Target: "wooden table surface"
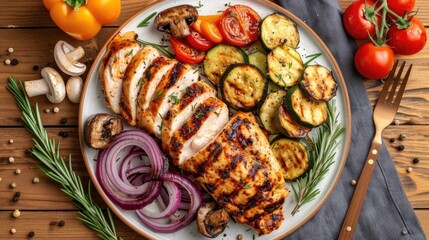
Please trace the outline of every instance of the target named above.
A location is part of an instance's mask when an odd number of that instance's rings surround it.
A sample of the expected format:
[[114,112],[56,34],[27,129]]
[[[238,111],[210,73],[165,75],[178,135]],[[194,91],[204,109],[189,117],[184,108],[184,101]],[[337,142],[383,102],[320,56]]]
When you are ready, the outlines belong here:
[[[120,24],[153,0],[122,0],[122,11],[120,19],[114,24],[103,28],[95,38],[85,41],[74,40],[57,28],[51,20],[41,0],[28,0],[12,1],[0,0],[0,147],[0,229],[0,239],[26,239],[29,231],[34,231],[39,239],[97,239],[96,235],[77,219],[77,209],[66,195],[60,191],[59,185],[52,182],[36,167],[38,160],[24,152],[33,145],[30,134],[23,127],[19,119],[21,114],[14,102],[12,95],[6,90],[7,78],[12,75],[21,80],[40,79],[40,69],[46,66],[55,66],[53,55],[53,47],[58,40],[64,40],[75,46],[82,45],[87,53],[84,60],[89,66],[99,49]],[[429,81],[429,44],[419,54],[400,58],[414,64],[413,71],[396,118],[400,121],[400,125],[391,125],[384,132],[383,136],[393,159],[408,197],[419,218],[427,236],[429,235]],[[51,137],[61,138],[61,151],[64,156],[71,154],[75,171],[87,182],[88,175],[80,152],[77,127],[79,105],[66,100],[57,105],[49,103],[45,97],[38,97],[31,100],[33,104],[37,101],[42,112],[42,119]],[[425,25],[429,25],[429,0],[417,0],[418,15]],[[135,239],[140,237],[116,218],[118,234],[126,239]],[[381,88],[379,82],[366,81],[369,99],[374,103]],[[401,142],[405,147],[405,151],[398,151],[395,147],[399,143],[389,144],[389,139],[398,137],[401,133],[406,134],[406,139]],[[19,59],[18,66],[3,65],[4,59]],[[21,209],[21,217],[15,219],[11,216],[14,209]],[[12,200],[16,190],[22,193],[19,203]],[[339,0],[343,9],[353,0]],[[68,131],[68,137],[64,138],[57,136],[60,131]],[[65,220],[65,227],[59,227],[56,223],[61,220]],[[33,177],[39,177],[40,184],[32,184]],[[417,156],[421,163],[413,164],[411,160]],[[8,187],[13,181],[18,185],[14,190]],[[9,46],[16,50],[11,54],[6,53]],[[95,192],[93,194],[100,204],[105,206]],[[66,124],[59,124],[62,118],[68,119]],[[414,171],[410,174],[405,170],[411,166]],[[9,157],[13,157],[15,161],[12,165],[8,161]],[[9,232],[12,227],[18,232],[14,235]],[[60,111],[53,114],[53,107],[58,107]],[[14,174],[17,168],[23,172],[18,175]],[[40,66],[38,71],[33,70],[34,65]],[[44,109],[51,109],[50,113],[45,113]],[[11,138],[13,143],[8,143]]]

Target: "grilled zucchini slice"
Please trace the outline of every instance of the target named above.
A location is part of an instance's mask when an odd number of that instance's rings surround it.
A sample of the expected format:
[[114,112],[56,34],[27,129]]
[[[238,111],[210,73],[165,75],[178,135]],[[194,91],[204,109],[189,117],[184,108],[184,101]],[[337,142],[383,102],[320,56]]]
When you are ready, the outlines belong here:
[[311,130],[311,128],[305,127],[297,123],[293,117],[287,110],[285,105],[281,104],[278,108],[278,113],[276,118],[279,131],[286,136],[292,138],[302,138],[306,136]]
[[264,53],[260,52],[255,52],[248,55],[249,59],[249,64],[252,64],[259,68],[259,69],[262,73],[265,76],[267,73],[267,57]]
[[300,55],[295,49],[291,47],[286,44],[284,44],[275,48],[269,53],[267,57],[268,69],[268,75],[273,82],[282,87],[289,87],[297,84],[301,78],[302,74],[304,70],[304,66]]
[[286,91],[282,90],[279,91],[270,93],[267,96],[259,111],[259,117],[264,128],[271,134],[281,133],[280,132],[279,128],[277,126],[277,116],[278,110],[282,103],[284,98],[286,95]]
[[322,101],[327,102],[333,98],[336,94],[337,88],[337,84],[332,74],[332,72],[325,67],[320,65],[310,65],[305,68],[303,75],[303,79],[299,83],[300,87],[305,91],[307,95],[317,101]]
[[259,33],[260,37],[260,41],[265,50],[268,52],[278,46],[284,44],[286,44],[293,48],[297,47],[300,41],[300,37],[298,29],[295,23],[288,17],[282,14],[278,13],[274,13],[265,17],[260,25]]
[[251,111],[258,107],[260,103],[262,103],[267,95],[268,87],[267,81],[259,69],[253,65],[249,64],[234,64],[229,66],[222,76],[221,85],[221,92],[223,99],[227,104],[229,106],[234,109],[244,111]]
[[296,85],[288,89],[287,95],[284,100],[284,103],[288,111],[293,117],[297,123],[305,127],[312,128],[320,125],[324,123],[328,116],[328,106],[326,102],[319,102],[314,100],[310,98]]
[[211,82],[217,86],[219,86],[222,75],[225,71],[231,64],[240,63],[248,63],[248,57],[246,53],[240,48],[228,45],[223,44],[219,44],[208,51],[203,62],[203,66],[204,72],[207,77]]
[[271,144],[271,148],[274,155],[276,159],[282,167],[283,176],[285,180],[294,180],[299,177],[303,175],[309,168],[309,150],[305,144],[298,140],[289,139],[285,138],[281,138],[276,140]]

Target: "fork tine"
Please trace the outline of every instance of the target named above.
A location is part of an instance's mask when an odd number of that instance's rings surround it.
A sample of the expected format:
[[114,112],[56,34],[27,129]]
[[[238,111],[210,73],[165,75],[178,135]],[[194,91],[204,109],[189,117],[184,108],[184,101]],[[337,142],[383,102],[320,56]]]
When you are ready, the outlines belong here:
[[399,105],[406,87],[410,74],[411,70],[413,66],[413,64],[411,64],[407,71],[405,76],[402,81],[401,85],[394,102],[395,107],[399,107]]
[[382,89],[381,94],[380,92],[379,98],[377,102],[377,104],[384,102],[386,96],[390,88],[390,86],[394,78],[394,74],[395,74],[398,63],[398,61],[396,61],[391,71],[386,79],[384,86]]
[[388,100],[387,98],[387,103],[392,103],[394,97],[396,92],[397,87],[401,79],[401,76],[403,72],[405,64],[405,60],[401,65],[401,66],[398,72],[395,77],[393,85],[389,93]]

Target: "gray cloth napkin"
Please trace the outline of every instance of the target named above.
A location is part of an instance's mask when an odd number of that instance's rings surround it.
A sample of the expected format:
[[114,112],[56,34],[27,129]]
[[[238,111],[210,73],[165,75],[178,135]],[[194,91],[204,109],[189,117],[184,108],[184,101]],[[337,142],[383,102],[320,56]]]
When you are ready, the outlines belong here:
[[[342,11],[337,0],[278,0],[279,4],[303,20],[320,36],[330,49],[341,69],[345,79],[350,99],[352,118],[352,134],[348,158],[340,179],[334,191],[326,203],[310,221],[291,235],[286,239],[301,239],[308,240],[337,239],[344,218],[351,198],[355,188],[350,184],[352,179],[358,179],[365,160],[373,137],[374,129],[372,118],[372,108],[368,99],[365,87],[361,78],[353,67],[353,55],[356,49],[356,45],[353,39],[349,38],[344,31],[341,23]],[[363,239],[367,240],[376,239],[390,240],[405,239],[426,239],[419,222],[404,192],[394,165],[385,145],[383,145],[372,178],[362,210],[358,225],[354,236],[355,240]]]

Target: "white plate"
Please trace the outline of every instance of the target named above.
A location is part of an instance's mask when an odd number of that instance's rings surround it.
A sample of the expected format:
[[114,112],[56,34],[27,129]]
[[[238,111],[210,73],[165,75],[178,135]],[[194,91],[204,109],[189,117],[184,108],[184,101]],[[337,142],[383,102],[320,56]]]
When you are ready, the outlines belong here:
[[[258,239],[270,239],[281,238],[291,233],[311,218],[321,207],[332,191],[339,177],[347,156],[351,129],[350,108],[345,84],[338,66],[327,48],[312,30],[296,17],[282,8],[270,2],[253,0],[212,1],[184,0],[170,0],[160,2],[149,6],[131,18],[117,30],[121,32],[135,31],[141,39],[156,43],[160,43],[161,35],[151,24],[149,27],[137,28],[138,24],[149,15],[154,12],[159,12],[167,8],[181,4],[202,5],[198,10],[201,15],[215,14],[225,9],[227,4],[245,4],[256,10],[262,18],[275,11],[284,13],[297,23],[301,38],[298,50],[305,62],[306,56],[316,53],[322,53],[322,56],[314,60],[319,64],[323,65],[332,70],[335,77],[339,84],[336,100],[337,107],[340,113],[339,120],[344,125],[346,132],[342,137],[340,146],[335,157],[335,162],[323,180],[318,186],[321,192],[315,200],[303,206],[299,212],[292,217],[290,213],[295,204],[293,193],[291,192],[284,205],[285,220],[279,229],[268,235],[258,237]],[[198,233],[196,224],[192,224],[176,233],[166,234],[154,232],[143,225],[132,211],[125,211],[119,208],[109,200],[100,187],[94,175],[97,155],[97,151],[89,148],[83,143],[83,124],[92,114],[104,112],[111,113],[109,109],[105,107],[105,102],[98,79],[98,71],[101,59],[105,53],[106,44],[100,52],[93,65],[86,80],[80,107],[79,120],[79,127],[81,147],[87,168],[94,183],[99,193],[118,217],[133,229],[147,238],[158,239],[203,239],[202,235]],[[224,233],[220,235],[217,239],[236,239],[237,234],[243,234],[246,240],[258,235],[246,225],[234,224],[231,220]]]

